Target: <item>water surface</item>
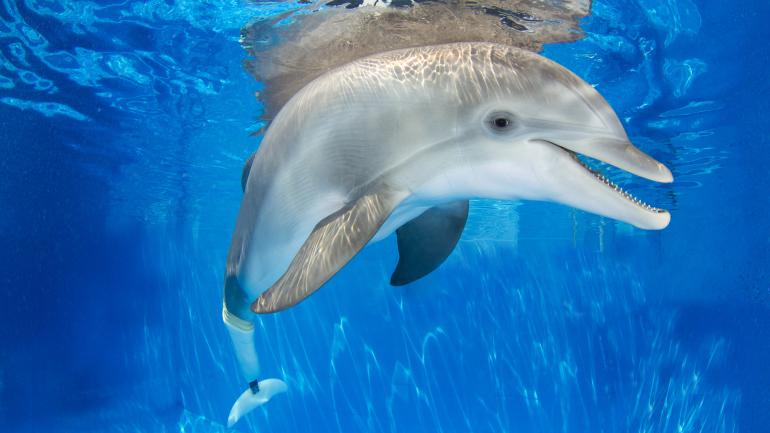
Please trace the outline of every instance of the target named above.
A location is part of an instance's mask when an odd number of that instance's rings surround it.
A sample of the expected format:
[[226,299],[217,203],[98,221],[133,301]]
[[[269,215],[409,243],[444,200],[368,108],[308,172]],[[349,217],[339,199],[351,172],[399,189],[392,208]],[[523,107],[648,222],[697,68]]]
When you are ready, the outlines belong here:
[[[459,248],[435,274],[409,287],[396,289],[386,284],[397,259],[393,239],[369,247],[314,297],[288,312],[263,317],[258,334],[264,371],[287,380],[291,390],[234,427],[235,431],[330,432],[766,432],[770,423],[770,285],[767,115],[770,109],[768,4],[759,0],[738,4],[708,0],[601,0],[580,23],[586,37],[576,42],[545,46],[544,55],[567,66],[598,89],[616,109],[634,143],[671,168],[677,182],[661,186],[615,172],[613,179],[650,203],[672,210],[672,224],[663,232],[644,232],[619,223],[552,204],[476,202]],[[303,5],[293,3],[222,1],[4,1],[0,10],[0,284],[0,430],[10,432],[88,432],[225,431],[226,413],[243,386],[220,316],[223,266],[239,203],[241,165],[258,145],[262,108],[254,93],[266,90],[242,65],[248,54],[240,44],[241,29],[257,20],[267,20]]]

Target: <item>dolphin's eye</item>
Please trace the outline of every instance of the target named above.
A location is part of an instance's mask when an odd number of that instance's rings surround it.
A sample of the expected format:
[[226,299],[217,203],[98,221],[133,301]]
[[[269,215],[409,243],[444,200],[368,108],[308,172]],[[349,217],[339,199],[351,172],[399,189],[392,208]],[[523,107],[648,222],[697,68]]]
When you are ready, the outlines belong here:
[[498,117],[493,120],[495,127],[500,129],[508,127],[511,123],[509,119],[502,117]]
[[502,133],[510,131],[515,128],[515,120],[514,116],[510,113],[504,112],[494,112],[487,116],[486,121],[487,127],[492,131],[496,133]]

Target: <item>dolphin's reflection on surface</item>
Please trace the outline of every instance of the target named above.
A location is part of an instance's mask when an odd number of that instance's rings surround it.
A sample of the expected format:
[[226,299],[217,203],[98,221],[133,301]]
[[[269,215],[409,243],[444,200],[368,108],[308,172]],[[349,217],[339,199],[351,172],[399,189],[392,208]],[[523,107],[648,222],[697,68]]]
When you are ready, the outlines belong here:
[[265,105],[265,117],[271,119],[277,112],[299,89],[328,70],[372,54],[404,48],[460,42],[492,42],[540,52],[544,44],[577,41],[585,35],[579,26],[579,21],[590,13],[591,0],[490,0],[472,1],[454,0],[432,1],[334,1],[328,2],[316,2],[269,19],[256,21],[242,28],[241,43],[254,59],[246,62],[246,68],[255,78],[265,84],[265,91],[259,94]]

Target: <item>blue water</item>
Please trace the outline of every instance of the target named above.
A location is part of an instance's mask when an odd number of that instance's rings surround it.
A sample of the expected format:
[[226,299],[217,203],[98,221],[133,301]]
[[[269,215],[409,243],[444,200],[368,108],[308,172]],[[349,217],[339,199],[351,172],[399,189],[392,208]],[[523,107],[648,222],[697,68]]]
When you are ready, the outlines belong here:
[[[233,431],[316,432],[770,432],[770,213],[769,138],[770,2],[703,0],[601,0],[582,23],[588,37],[576,43],[547,46],[543,54],[564,64],[599,89],[619,114],[635,144],[671,168],[677,182],[664,186],[621,176],[619,182],[649,202],[672,211],[672,224],[663,232],[650,232],[553,204],[476,202],[459,248],[435,274],[403,289],[386,285],[397,258],[393,239],[371,246],[309,300],[286,312],[263,317],[257,333],[264,372],[285,379],[291,389],[236,425]],[[244,387],[220,315],[224,262],[240,199],[240,167],[258,144],[260,104],[253,96],[261,87],[241,66],[246,54],[239,44],[239,29],[254,19],[274,16],[298,4],[225,0],[77,1],[3,0],[0,10],[0,419],[1,432],[222,432],[231,403]]]

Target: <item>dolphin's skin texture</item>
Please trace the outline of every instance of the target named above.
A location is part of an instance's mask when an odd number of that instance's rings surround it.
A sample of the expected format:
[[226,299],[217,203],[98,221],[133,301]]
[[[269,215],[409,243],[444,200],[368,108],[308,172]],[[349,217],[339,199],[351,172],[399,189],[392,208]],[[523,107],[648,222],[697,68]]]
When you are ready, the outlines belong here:
[[[672,182],[671,171],[632,145],[612,109],[595,89],[561,66],[534,53],[503,45],[487,43],[459,43],[393,51],[360,59],[324,74],[300,90],[278,113],[244,174],[245,190],[228,257],[223,314],[236,347],[238,358],[248,381],[257,381],[259,372],[250,319],[254,313],[276,312],[296,304],[320,287],[367,243],[397,231],[401,258],[392,282],[403,285],[432,271],[450,253],[467,218],[467,200],[474,198],[547,200],[626,222],[643,229],[661,229],[669,225],[670,213],[641,203],[581,163],[575,154],[588,156],[657,182]],[[280,380],[266,379],[243,394],[231,411],[230,424],[286,387]],[[436,241],[441,230],[449,231],[445,241]]]

